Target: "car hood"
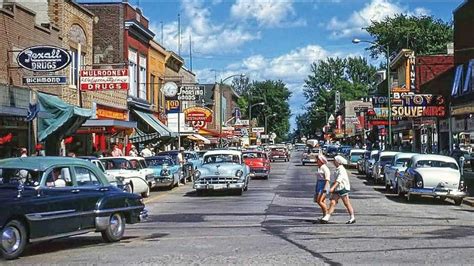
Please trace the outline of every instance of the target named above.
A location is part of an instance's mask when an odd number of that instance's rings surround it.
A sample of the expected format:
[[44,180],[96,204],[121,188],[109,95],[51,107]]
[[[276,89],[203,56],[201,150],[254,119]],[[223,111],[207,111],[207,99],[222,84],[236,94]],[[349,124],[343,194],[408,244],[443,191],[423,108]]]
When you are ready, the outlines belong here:
[[235,176],[237,170],[243,170],[242,165],[236,164],[231,164],[227,163],[225,164],[221,164],[215,163],[217,164],[205,164],[201,166],[201,167],[197,169],[201,172],[201,176],[210,175],[220,175],[231,176]]
[[420,174],[423,179],[424,187],[429,188],[437,187],[441,182],[445,188],[454,189],[458,189],[460,180],[460,173],[458,170],[445,168],[437,168],[433,167],[431,168],[417,168],[415,171]]

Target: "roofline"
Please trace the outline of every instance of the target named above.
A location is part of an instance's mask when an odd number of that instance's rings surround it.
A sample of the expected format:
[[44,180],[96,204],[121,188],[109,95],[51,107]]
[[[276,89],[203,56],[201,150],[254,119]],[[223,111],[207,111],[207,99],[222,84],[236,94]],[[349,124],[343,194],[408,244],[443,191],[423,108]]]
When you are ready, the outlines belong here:
[[461,8],[469,2],[469,0],[465,0],[452,11],[453,15]]
[[91,17],[95,17],[95,14],[80,4],[78,3],[74,0],[68,0],[66,1],[80,9],[84,12],[88,14]]

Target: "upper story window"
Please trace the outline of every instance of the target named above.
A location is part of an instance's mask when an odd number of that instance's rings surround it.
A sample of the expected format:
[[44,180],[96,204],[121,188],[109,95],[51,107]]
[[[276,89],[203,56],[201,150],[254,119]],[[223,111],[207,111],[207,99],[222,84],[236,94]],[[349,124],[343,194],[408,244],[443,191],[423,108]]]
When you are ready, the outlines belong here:
[[138,72],[137,68],[138,64],[138,52],[130,48],[128,50],[129,71],[129,86],[130,84],[129,91],[129,95],[132,96],[136,97],[138,93]]

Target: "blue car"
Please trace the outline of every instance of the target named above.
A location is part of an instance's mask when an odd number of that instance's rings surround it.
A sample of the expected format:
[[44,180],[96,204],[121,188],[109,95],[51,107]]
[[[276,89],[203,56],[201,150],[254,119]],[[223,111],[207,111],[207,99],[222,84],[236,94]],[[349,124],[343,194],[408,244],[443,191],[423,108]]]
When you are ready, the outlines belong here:
[[169,156],[152,156],[145,158],[149,169],[151,169],[153,173],[151,174],[154,180],[152,188],[159,187],[166,187],[170,189],[176,186],[178,186],[181,179],[182,174],[180,165],[176,162]]

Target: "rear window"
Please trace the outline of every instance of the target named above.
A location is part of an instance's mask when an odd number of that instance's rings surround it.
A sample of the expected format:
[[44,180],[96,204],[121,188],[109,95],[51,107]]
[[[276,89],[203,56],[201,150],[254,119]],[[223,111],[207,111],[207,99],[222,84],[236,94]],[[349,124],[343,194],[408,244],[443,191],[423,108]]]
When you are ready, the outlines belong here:
[[256,152],[252,152],[250,153],[243,153],[243,158],[266,158],[266,154],[264,153]]
[[453,162],[449,162],[433,160],[418,160],[415,166],[417,168],[449,168],[453,169],[458,170],[458,166],[454,163]]

